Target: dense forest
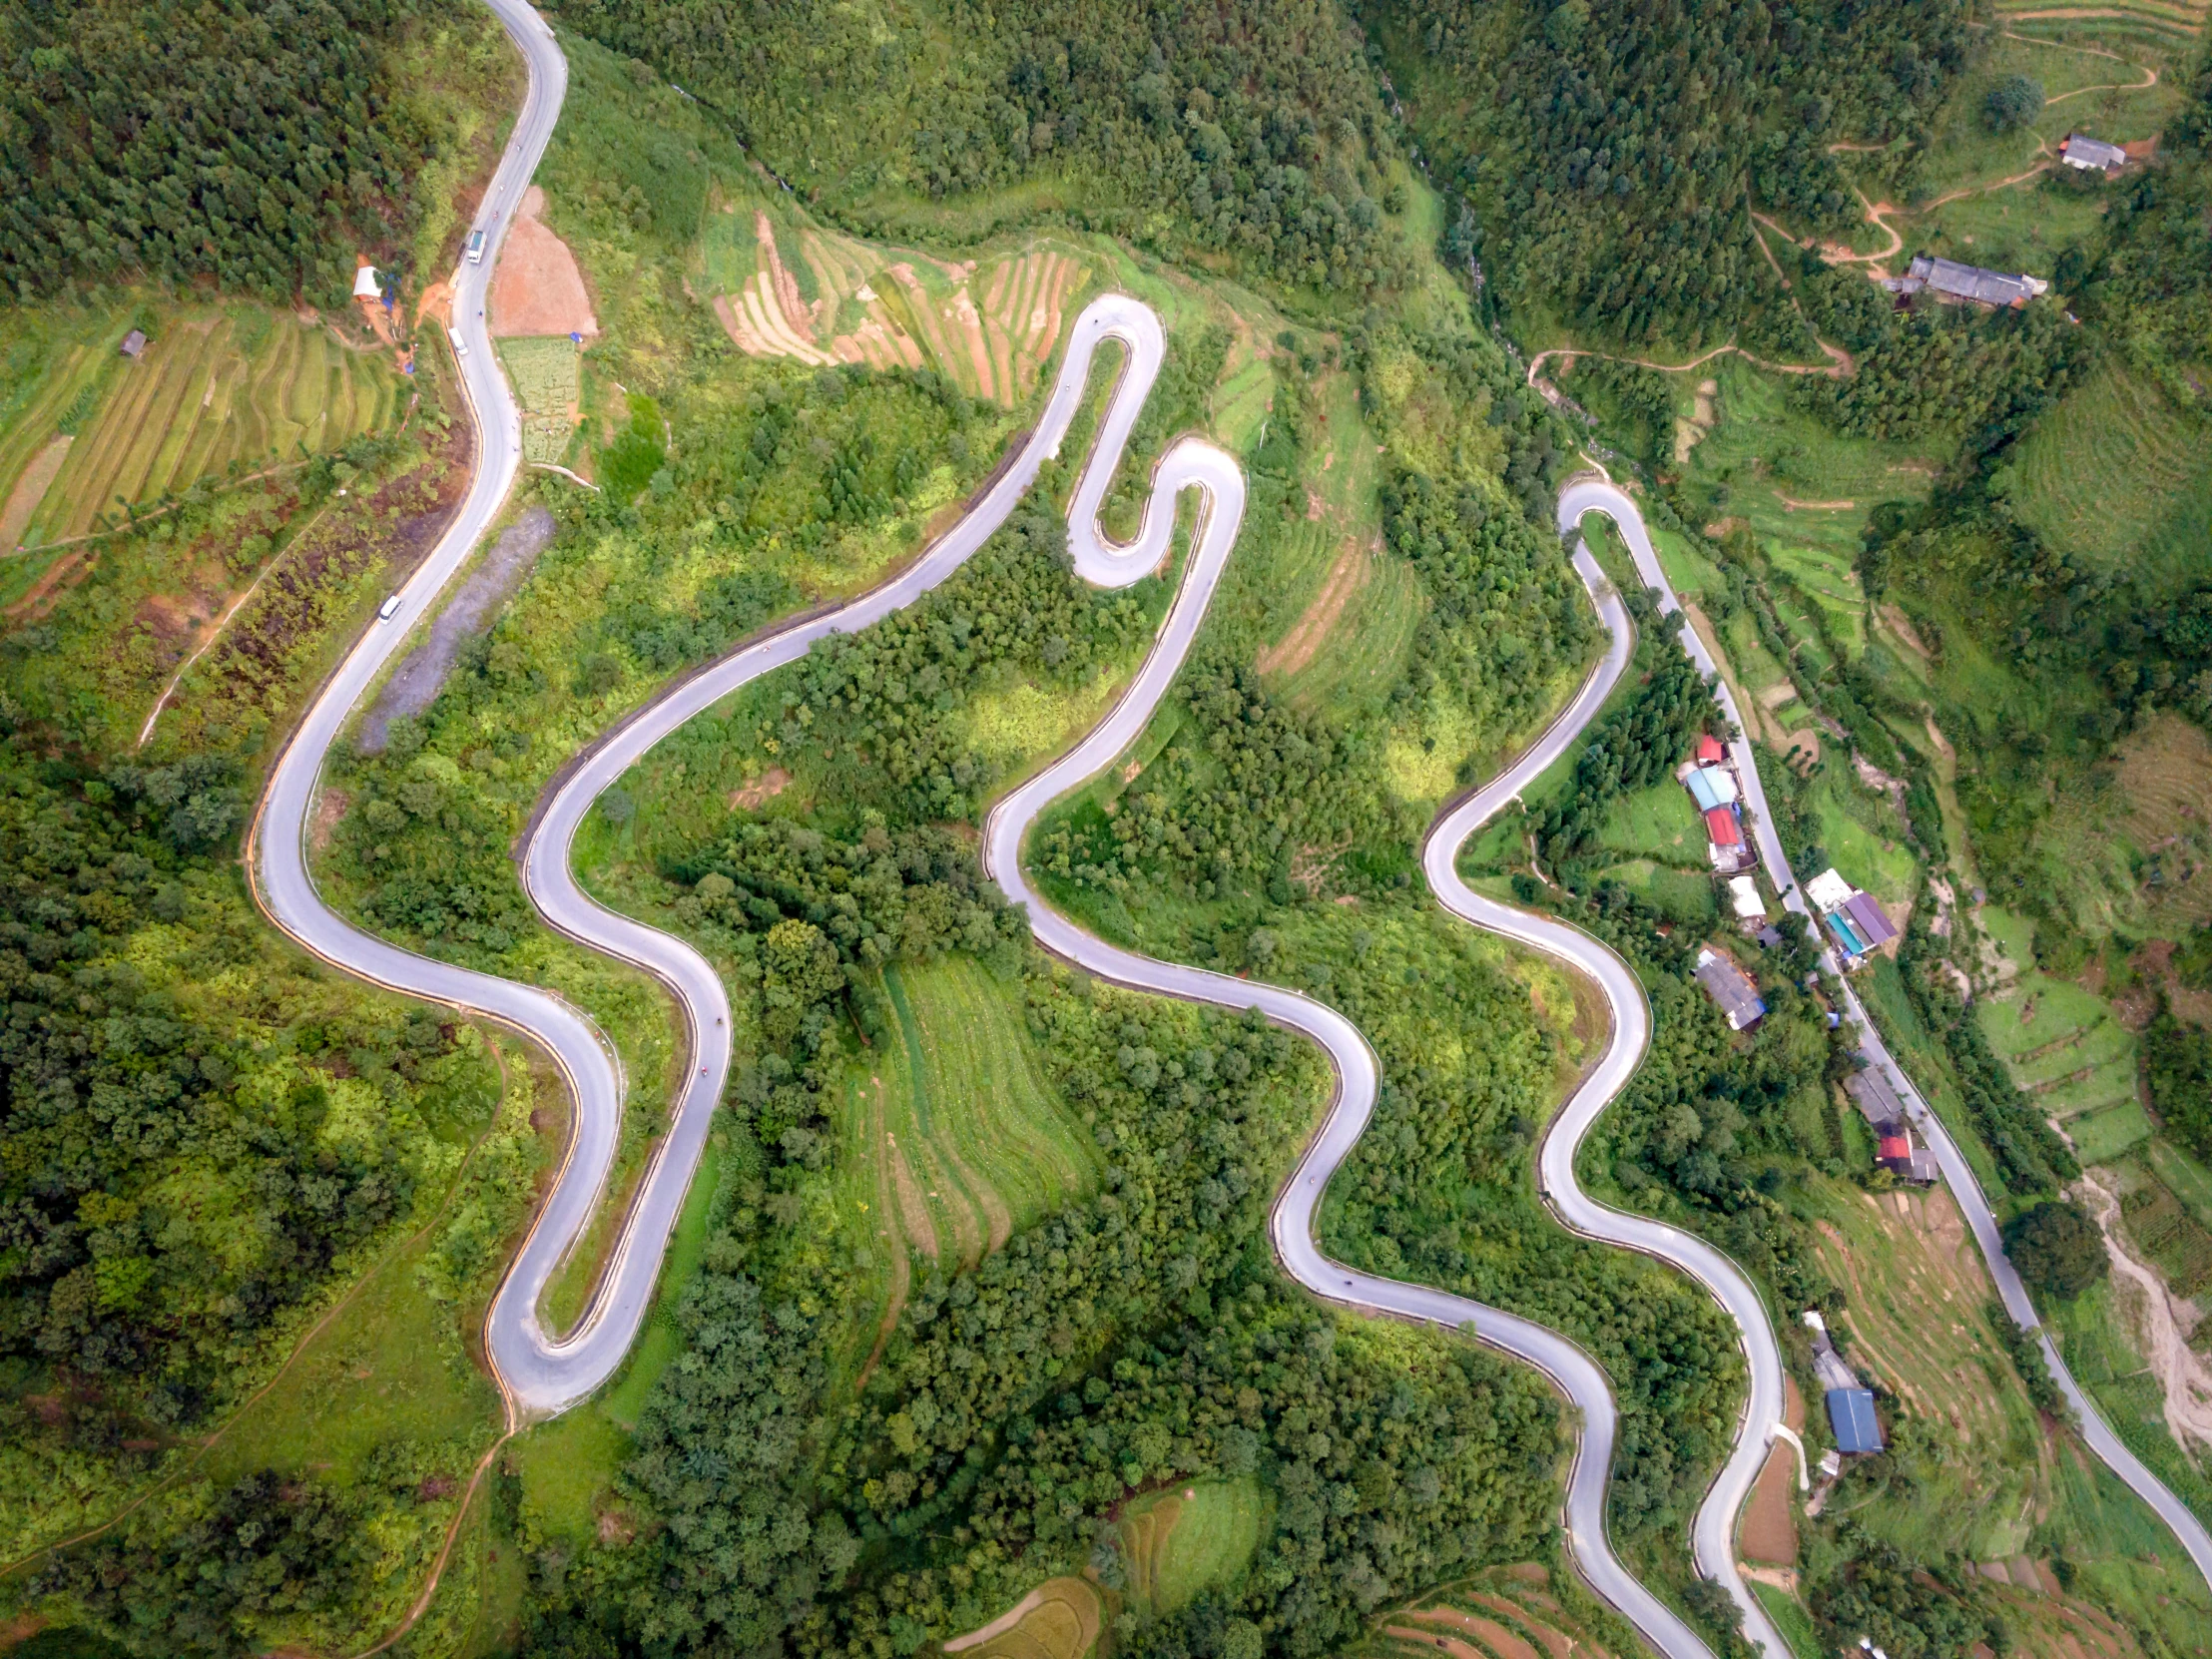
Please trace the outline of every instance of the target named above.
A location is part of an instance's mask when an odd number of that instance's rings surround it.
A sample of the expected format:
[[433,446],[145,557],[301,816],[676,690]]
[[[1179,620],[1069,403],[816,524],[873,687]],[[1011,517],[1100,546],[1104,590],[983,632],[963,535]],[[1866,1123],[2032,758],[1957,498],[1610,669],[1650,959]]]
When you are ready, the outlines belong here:
[[886,17],[826,3],[775,6],[762,0],[564,0],[562,19],[615,49],[649,61],[728,118],[761,158],[823,209],[865,226],[909,196],[948,201],[1024,183],[1048,187],[1035,201],[1079,224],[1211,258],[1288,284],[1358,293],[1398,275],[1382,213],[1398,208],[1378,175],[1380,101],[1356,41],[1336,7],[1322,0],[1204,5],[1168,0],[1121,8],[1036,0],[982,7],[969,0],[935,0]]
[[1829,145],[1841,140],[1880,142],[1923,127],[1961,70],[1968,46],[1963,11],[1932,0],[1823,1],[1774,9],[1708,0],[1564,0],[1556,6],[1478,6],[1466,0],[1407,0],[1372,8],[1388,64],[1436,176],[1467,217],[1453,232],[1453,253],[1477,262],[1499,305],[1539,304],[1585,336],[1698,346],[1740,329],[1760,349],[1812,349],[1750,228],[1746,209],[1755,203],[1814,229],[1840,229],[1857,205]]
[[172,0],[70,0],[0,10],[0,294],[28,302],[73,278],[108,281],[144,275],[172,284],[200,278],[271,297],[345,291],[353,247],[390,248],[408,239],[419,213],[410,183],[431,153],[450,138],[450,111],[402,94],[393,77],[394,51],[425,8],[418,0],[288,0],[277,8]]

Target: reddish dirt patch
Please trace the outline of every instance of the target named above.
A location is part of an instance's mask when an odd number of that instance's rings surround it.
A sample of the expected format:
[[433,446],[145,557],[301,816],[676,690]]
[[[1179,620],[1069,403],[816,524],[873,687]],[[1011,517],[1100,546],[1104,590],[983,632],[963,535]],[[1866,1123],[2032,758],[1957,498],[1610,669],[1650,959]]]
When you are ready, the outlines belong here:
[[1337,624],[1348,604],[1365,584],[1373,563],[1356,540],[1348,538],[1318,595],[1283,640],[1261,652],[1254,665],[1263,676],[1293,676],[1307,668]]
[[417,303],[417,326],[426,318],[447,326],[451,323],[452,292],[449,283],[441,280],[432,283],[424,289]]
[[320,854],[326,850],[336,827],[350,808],[350,798],[343,792],[333,789],[325,789],[319,797],[310,829],[310,847],[313,853]]
[[166,642],[194,633],[205,619],[186,601],[167,594],[155,594],[148,597],[134,613],[134,620]]
[[1539,1659],[1536,1649],[1520,1636],[1494,1621],[1452,1608],[1432,1608],[1405,1616],[1413,1630],[1392,1629],[1391,1634],[1433,1637],[1436,1630],[1455,1631],[1474,1637],[1500,1659]]
[[97,562],[97,556],[88,549],[81,548],[58,558],[4,614],[11,619],[28,617],[34,620],[44,615],[60,590],[83,579]]
[[596,335],[599,331],[582,275],[568,246],[538,219],[544,204],[543,192],[534,185],[526,192],[520,212],[505,238],[491,286],[490,329],[495,336]]
[[1741,1538],[1742,1554],[1747,1561],[1773,1565],[1793,1565],[1798,1558],[1799,1540],[1790,1501],[1797,1468],[1797,1451],[1785,1440],[1777,1438],[1757,1480],[1744,1517]]
[[732,794],[728,800],[732,810],[756,811],[768,801],[781,794],[792,783],[792,774],[780,767],[772,767],[758,778],[749,780],[745,786]]

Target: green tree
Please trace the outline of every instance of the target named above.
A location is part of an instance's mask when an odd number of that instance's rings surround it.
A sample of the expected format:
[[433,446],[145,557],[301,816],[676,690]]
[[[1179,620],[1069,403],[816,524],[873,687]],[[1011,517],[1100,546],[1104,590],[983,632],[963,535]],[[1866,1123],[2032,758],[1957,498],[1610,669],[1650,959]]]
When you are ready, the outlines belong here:
[[2014,131],[2028,126],[2040,115],[2045,105],[2045,94],[2041,83],[2024,74],[2013,74],[2002,79],[1991,88],[1984,102],[1984,117],[1991,130],[2000,133]]
[[2107,1275],[2109,1264],[2100,1230],[2083,1209],[2072,1201],[2044,1200],[2011,1220],[2003,1230],[2007,1253],[2029,1288],[2061,1299],[2071,1299]]

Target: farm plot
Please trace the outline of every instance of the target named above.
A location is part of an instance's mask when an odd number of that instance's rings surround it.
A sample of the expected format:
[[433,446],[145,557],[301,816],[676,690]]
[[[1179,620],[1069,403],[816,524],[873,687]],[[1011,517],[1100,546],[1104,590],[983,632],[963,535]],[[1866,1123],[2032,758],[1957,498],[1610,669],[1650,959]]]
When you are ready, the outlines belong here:
[[968,262],[947,262],[806,226],[782,225],[758,209],[750,221],[732,210],[710,216],[703,241],[703,272],[718,314],[736,344],[754,355],[788,357],[818,365],[860,361],[879,368],[932,366],[970,394],[1014,407],[1031,392],[1090,274],[1084,260],[1065,250],[1039,246]]
[[976,1631],[944,1641],[943,1652],[966,1655],[968,1659],[1083,1659],[1097,1647],[1107,1622],[1106,1600],[1095,1586],[1081,1577],[1058,1577],[1041,1584],[1012,1608]]
[[2171,1189],[2147,1168],[2131,1162],[2120,1166],[2121,1208],[2126,1228],[2140,1252],[2161,1270],[2175,1295],[2194,1298],[2212,1283],[2212,1234],[2193,1217]]
[[1120,1536],[1127,1574],[1128,1605],[1141,1614],[1157,1616],[1183,1608],[1207,1587],[1231,1582],[1251,1558],[1263,1532],[1269,1503],[1258,1481],[1250,1476],[1232,1481],[1210,1481],[1151,1494],[1133,1501],[1121,1515]]
[[574,435],[581,398],[580,348],[565,335],[502,338],[495,343],[523,410],[525,458],[531,462],[558,463],[565,457]]
[[[384,428],[396,417],[402,396],[398,377],[380,355],[349,351],[326,330],[262,306],[178,307],[157,315],[142,357],[126,360],[115,349],[130,323],[121,313],[58,329],[47,338],[40,377],[0,431],[0,501],[10,502],[9,521],[22,520],[14,542],[30,547],[87,534],[120,503],[143,504],[185,489],[202,477],[336,449],[363,432]],[[44,489],[17,491],[35,467],[52,469]],[[71,438],[57,462],[55,439]]]
[[2147,1138],[2151,1132],[2137,1095],[2138,1047],[2134,1035],[2116,1022],[2102,999],[2079,987],[2029,969],[1979,1001],[1975,1012],[1983,1031],[2015,1083],[2033,1095],[2037,1110],[2061,1126],[2084,1164],[2106,1163]]
[[1547,1571],[1539,1565],[1525,1564],[1492,1569],[1430,1594],[1382,1618],[1380,1647],[1384,1653],[1403,1656],[1446,1654],[1451,1659],[1569,1659],[1572,1654],[1607,1659],[1607,1646],[1551,1592]]
[[2062,399],[2021,447],[2015,496],[2020,516],[2057,548],[2110,570],[2126,564],[2150,585],[2163,589],[2192,576],[2212,535],[2212,422],[2171,402],[2156,385],[2108,356],[2087,381]]
[[1948,1191],[1868,1195],[1839,1183],[1823,1183],[1829,1202],[1816,1247],[1822,1270],[1847,1291],[1847,1308],[1837,1333],[1850,1359],[1880,1381],[1910,1414],[1941,1427],[1961,1455],[1945,1463],[1930,1502],[1897,1508],[1882,1529],[1910,1548],[1963,1548],[1982,1556],[2015,1554],[2026,1541],[2023,1503],[2040,1493],[2043,1476],[2034,1454],[2036,1418],[2016,1378],[2009,1370],[1984,1312],[1993,1290]]
[[883,1122],[873,1155],[888,1173],[889,1197],[907,1248],[928,1258],[972,1264],[1005,1241],[1015,1228],[1062,1207],[1089,1190],[1099,1173],[1096,1150],[1054,1097],[1026,1028],[1018,991],[1002,986],[982,967],[957,957],[926,965],[905,964],[885,970],[884,985],[895,1024],[882,1055]]

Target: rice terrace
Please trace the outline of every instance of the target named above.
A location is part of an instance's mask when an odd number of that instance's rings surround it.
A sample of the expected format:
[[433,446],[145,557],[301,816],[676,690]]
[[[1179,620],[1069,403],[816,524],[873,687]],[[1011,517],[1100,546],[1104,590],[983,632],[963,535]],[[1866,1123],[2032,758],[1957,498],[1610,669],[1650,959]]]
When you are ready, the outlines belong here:
[[[351,350],[328,329],[263,305],[191,305],[85,317],[60,314],[16,343],[0,371],[0,554],[72,539],[100,529],[125,506],[144,507],[210,476],[240,472],[340,448],[353,437],[393,424],[406,398],[400,377],[382,354]],[[119,349],[134,327],[147,335],[142,355],[128,358]]]

